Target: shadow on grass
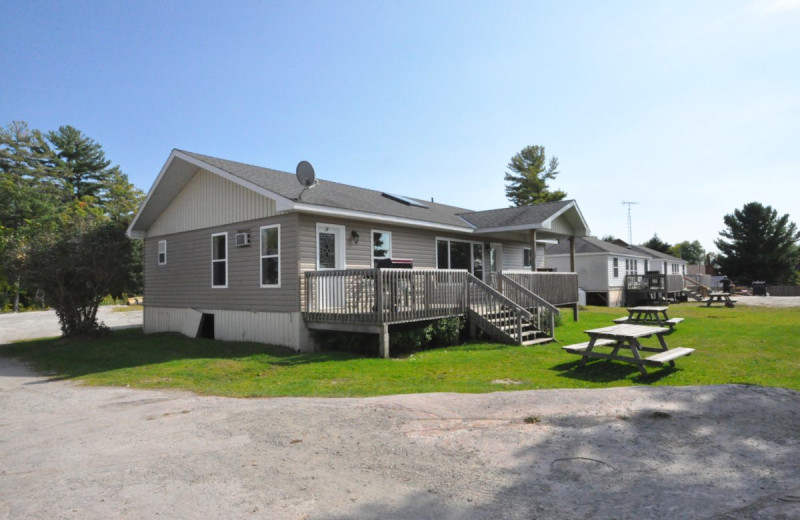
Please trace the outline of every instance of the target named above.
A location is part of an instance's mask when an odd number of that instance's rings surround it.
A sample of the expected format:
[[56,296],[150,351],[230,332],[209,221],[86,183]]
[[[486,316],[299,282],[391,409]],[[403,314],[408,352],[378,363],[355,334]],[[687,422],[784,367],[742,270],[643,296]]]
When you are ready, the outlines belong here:
[[637,374],[631,378],[635,383],[647,384],[653,383],[677,371],[677,367],[669,367],[659,368],[647,367],[648,372],[646,376],[641,375],[637,366],[629,363],[606,360],[592,360],[583,367],[579,367],[580,360],[554,365],[551,370],[560,372],[559,377],[596,383],[609,383],[629,378],[632,374]]
[[299,353],[288,348],[258,343],[200,339],[193,339],[174,333],[143,334],[140,330],[127,329],[114,331],[109,335],[100,338],[74,339],[58,338],[26,341],[0,346],[0,356],[17,358],[32,365],[33,369],[55,375],[47,381],[78,378],[82,376],[125,368],[158,364],[191,359],[235,360],[242,358],[254,358],[269,365],[285,367],[330,361],[344,361],[354,359],[357,355],[341,352]]

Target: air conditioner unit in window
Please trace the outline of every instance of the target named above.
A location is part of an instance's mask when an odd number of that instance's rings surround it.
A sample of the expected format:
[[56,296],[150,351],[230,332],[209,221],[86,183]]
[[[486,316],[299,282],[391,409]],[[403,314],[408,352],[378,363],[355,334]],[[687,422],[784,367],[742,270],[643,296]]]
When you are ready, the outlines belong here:
[[244,247],[250,245],[251,241],[250,233],[246,232],[235,233],[235,243],[236,247]]

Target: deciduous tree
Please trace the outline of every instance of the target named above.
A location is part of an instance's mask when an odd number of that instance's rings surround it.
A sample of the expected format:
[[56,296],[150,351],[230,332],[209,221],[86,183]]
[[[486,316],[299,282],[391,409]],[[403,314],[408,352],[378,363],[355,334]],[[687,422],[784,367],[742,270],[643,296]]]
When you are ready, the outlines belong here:
[[670,248],[669,253],[674,256],[685,260],[691,264],[702,264],[705,258],[705,250],[699,241],[695,240],[696,241],[684,241],[674,245]]
[[84,335],[99,332],[101,328],[97,321],[97,310],[105,295],[119,296],[131,287],[134,257],[132,250],[133,244],[125,235],[126,227],[124,223],[100,219],[90,213],[84,213],[79,208],[57,232],[41,234],[32,246],[28,264],[30,277],[44,292],[46,304],[55,310],[60,322],[62,332],[66,336]]

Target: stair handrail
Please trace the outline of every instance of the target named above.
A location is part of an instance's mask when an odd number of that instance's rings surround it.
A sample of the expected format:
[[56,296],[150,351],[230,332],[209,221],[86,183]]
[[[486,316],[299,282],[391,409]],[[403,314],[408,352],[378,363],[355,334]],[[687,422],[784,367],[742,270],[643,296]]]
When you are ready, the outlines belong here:
[[711,291],[712,293],[711,288],[705,285],[700,283],[695,280],[684,275],[684,281],[686,282],[690,282],[696,286],[704,291],[707,296]]
[[[467,273],[467,280],[471,285],[477,287],[485,294],[495,299],[512,308],[516,312],[531,322],[535,319],[530,312],[488,285],[470,273]],[[470,298],[467,305],[472,305],[472,299]]]
[[502,283],[507,284],[513,288],[516,291],[522,294],[523,296],[534,299],[538,304],[559,315],[561,310],[556,307],[538,295],[512,279],[500,273],[495,273]]

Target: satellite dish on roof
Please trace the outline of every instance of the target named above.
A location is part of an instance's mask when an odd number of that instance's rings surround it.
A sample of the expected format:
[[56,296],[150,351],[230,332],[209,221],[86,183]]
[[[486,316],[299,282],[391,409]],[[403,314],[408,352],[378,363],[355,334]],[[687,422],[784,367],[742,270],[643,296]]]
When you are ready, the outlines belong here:
[[296,175],[299,183],[305,187],[306,189],[314,186],[316,182],[315,177],[315,173],[312,165],[307,161],[300,161],[296,168]]

